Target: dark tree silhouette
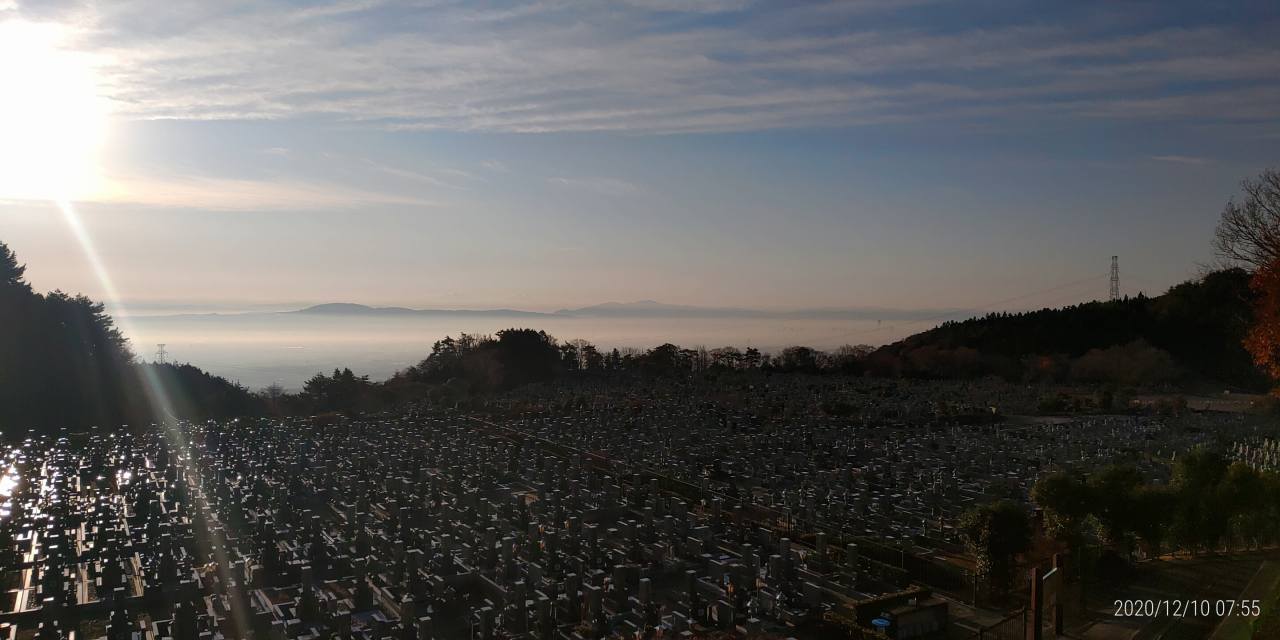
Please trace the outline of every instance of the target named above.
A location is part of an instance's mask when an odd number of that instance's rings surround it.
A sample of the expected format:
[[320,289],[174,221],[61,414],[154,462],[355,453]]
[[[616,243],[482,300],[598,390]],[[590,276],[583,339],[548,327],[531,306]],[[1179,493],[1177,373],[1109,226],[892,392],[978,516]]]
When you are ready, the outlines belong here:
[[1044,510],[1044,528],[1051,537],[1073,544],[1081,538],[1084,519],[1089,515],[1092,505],[1090,489],[1080,477],[1066,473],[1055,473],[1041,477],[1034,485],[1031,494],[1032,500]]
[[988,575],[991,586],[1002,593],[1011,587],[1016,556],[1030,548],[1032,530],[1028,514],[1022,505],[1006,500],[976,507],[962,515],[959,522],[959,527],[966,544],[974,555],[979,572]]
[[304,393],[311,397],[314,403],[314,409],[320,411],[350,411],[358,408],[367,401],[367,397],[373,386],[367,376],[356,376],[348,367],[341,370],[335,369],[331,377],[318,373],[304,384]]
[[1229,200],[1222,213],[1213,244],[1220,258],[1229,262],[1242,263],[1256,269],[1265,268],[1280,261],[1280,172],[1275,169],[1266,169],[1255,178],[1243,180],[1244,200],[1238,201],[1234,198]]
[[17,289],[30,293],[30,286],[24,281],[25,265],[19,264],[16,255],[7,245],[0,243],[0,290]]
[[151,401],[157,390],[172,400],[168,409],[180,411],[180,417],[205,417],[248,414],[255,410],[253,399],[245,389],[191,367],[164,366],[157,368],[137,364],[127,342],[101,304],[82,296],[56,291],[46,294],[35,293],[25,279],[25,268],[9,247],[0,241],[0,432],[15,435],[29,429],[48,431],[62,427],[142,425],[164,417]]
[[1033,501],[1043,509],[1046,532],[1075,548],[1093,534],[1097,543],[1128,553],[1135,538],[1149,555],[1158,555],[1170,549],[1192,552],[1217,551],[1224,547],[1254,547],[1280,542],[1280,474],[1270,471],[1259,471],[1241,462],[1229,463],[1222,455],[1199,447],[1178,457],[1174,464],[1171,484],[1148,483],[1132,466],[1112,466],[1098,470],[1085,479],[1061,472],[1041,477],[1032,491]]
[[[1158,383],[1166,381],[1160,353],[1142,349],[1146,365],[1137,370],[1118,370],[1107,364],[1106,349],[1141,342],[1165,354],[1194,376],[1249,388],[1261,388],[1267,383],[1242,343],[1251,322],[1254,294],[1250,288],[1250,273],[1235,268],[1209,273],[1199,279],[1174,286],[1163,295],[1154,298],[1141,295],[1114,302],[1092,302],[1056,309],[1046,309],[1022,313],[993,313],[980,318],[950,322],[879,349],[864,360],[876,375],[902,375],[920,377],[961,377],[975,375],[1036,378],[1050,373],[1054,358],[1076,359],[1098,349],[1094,362],[1076,371],[1092,381]],[[1112,354],[1111,364],[1126,357],[1122,350]],[[962,349],[973,349],[977,355],[962,353]]]

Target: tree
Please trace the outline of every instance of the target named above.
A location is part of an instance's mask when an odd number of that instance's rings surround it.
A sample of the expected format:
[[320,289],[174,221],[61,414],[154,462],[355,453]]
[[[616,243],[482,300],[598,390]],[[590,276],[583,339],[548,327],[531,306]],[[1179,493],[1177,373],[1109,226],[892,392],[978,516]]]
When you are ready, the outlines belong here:
[[[942,325],[878,349],[863,361],[863,368],[875,376],[928,375],[919,365],[934,366],[937,372],[995,374],[1012,381],[1029,377],[1055,380],[1067,376],[1071,363],[1095,350],[1075,372],[1089,381],[1123,386],[1129,382],[1111,382],[1117,378],[1138,379],[1144,384],[1160,384],[1170,379],[1169,358],[1190,375],[1252,390],[1267,384],[1242,342],[1248,329],[1254,295],[1249,288],[1250,273],[1240,267],[1207,273],[1201,278],[1177,285],[1159,297],[1134,296],[1115,302],[1089,302],[1063,308],[991,315]],[[960,348],[974,349],[981,356],[974,370],[971,357],[956,357]],[[1139,349],[1133,344],[1141,339],[1148,345]],[[1130,355],[1140,357],[1139,361],[1128,362]],[[920,349],[933,346],[932,353]]]
[[816,373],[819,369],[819,364],[822,353],[811,348],[803,346],[786,347],[773,362],[774,367],[780,371],[810,373]]
[[1267,487],[1263,476],[1255,469],[1242,462],[1235,462],[1229,466],[1218,488],[1218,501],[1230,515],[1231,541],[1243,543],[1246,547],[1255,547],[1262,542],[1265,535],[1269,532],[1266,504]]
[[169,411],[181,417],[204,417],[234,412],[241,416],[254,410],[254,398],[244,389],[192,367],[150,367],[137,364],[126,340],[103,305],[84,296],[55,291],[45,294],[35,293],[25,279],[26,268],[9,247],[0,241],[0,426],[20,426],[41,429],[98,425],[144,424],[171,416],[157,414],[150,393],[158,384],[170,401]]
[[562,356],[556,339],[543,331],[521,328],[513,328],[500,331],[496,334],[496,342],[483,348],[495,351],[495,358],[501,373],[501,385],[510,388],[533,382],[547,381],[554,377],[562,367]]
[[709,355],[712,367],[732,369],[738,369],[741,365],[743,354],[739,349],[731,346],[727,346],[714,349],[710,351]]
[[1088,482],[1092,512],[1102,524],[1107,543],[1129,548],[1127,533],[1132,529],[1135,494],[1143,484],[1143,478],[1136,468],[1130,465],[1112,465],[1091,476]]
[[581,369],[581,353],[579,347],[572,341],[563,343],[559,346],[561,361],[563,368],[568,371],[576,371]]
[[1016,555],[1029,549],[1031,540],[1031,524],[1027,513],[1021,505],[1008,500],[1001,500],[997,502],[979,506],[964,513],[959,520],[959,528],[966,545],[974,555],[978,571],[988,576],[992,587],[1005,592],[1011,587]]
[[18,263],[16,255],[8,246],[0,241],[0,288],[19,290],[26,293],[30,293],[31,289],[24,279],[26,267]]
[[326,376],[319,372],[304,384],[304,393],[312,398],[317,409],[324,411],[339,411],[356,409],[372,386],[368,376],[357,376],[348,368],[334,370],[332,376]]
[[1253,274],[1250,284],[1255,294],[1253,323],[1248,330],[1244,342],[1245,347],[1252,357],[1255,364],[1260,368],[1274,381],[1280,381],[1280,261],[1261,267]]
[[1044,511],[1046,531],[1050,536],[1073,545],[1080,537],[1083,522],[1091,510],[1091,491],[1078,476],[1066,473],[1055,473],[1041,477],[1032,488],[1031,497]]
[[580,349],[583,370],[596,372],[604,369],[604,357],[597,348],[593,344],[584,341]]
[[678,346],[670,343],[665,343],[649,350],[643,355],[642,365],[645,369],[658,374],[669,374],[687,368],[683,366],[681,350]]
[[1178,493],[1178,507],[1173,515],[1172,530],[1179,543],[1188,550],[1215,549],[1229,531],[1229,514],[1219,492],[1219,485],[1227,474],[1228,465],[1221,455],[1202,448],[1197,448],[1179,457],[1174,466],[1172,483]]
[[1221,215],[1214,239],[1214,247],[1219,257],[1226,261],[1246,264],[1254,270],[1250,285],[1254,294],[1253,321],[1243,342],[1255,364],[1274,381],[1280,381],[1280,170],[1266,169],[1257,178],[1243,180],[1244,201],[1229,200]]
[[1280,261],[1280,172],[1275,169],[1265,169],[1257,178],[1243,180],[1242,185],[1245,197],[1241,203],[1234,198],[1229,200],[1222,213],[1214,238],[1214,247],[1220,258],[1228,261],[1243,263],[1257,269],[1265,268]]
[[1086,382],[1100,382],[1131,386],[1150,385],[1170,382],[1176,379],[1181,373],[1175,360],[1168,352],[1151,346],[1141,339],[1128,344],[1112,346],[1105,349],[1092,349],[1074,362],[1070,368],[1072,378]]
[[1178,496],[1172,489],[1166,486],[1145,485],[1133,493],[1131,521],[1134,533],[1143,544],[1149,556],[1159,556],[1163,551],[1173,514],[1177,507]]
[[562,355],[565,359],[564,363],[565,369],[571,371],[577,370],[588,371],[600,369],[603,360],[601,355],[593,344],[583,339],[571,339],[560,346]]
[[832,353],[831,358],[833,367],[844,373],[860,373],[863,361],[876,350],[872,347],[864,344],[855,346],[846,344],[839,347]]
[[433,382],[442,382],[460,373],[462,354],[457,341],[450,336],[446,337],[433,343],[431,353],[417,365],[410,367],[406,376],[413,380]]

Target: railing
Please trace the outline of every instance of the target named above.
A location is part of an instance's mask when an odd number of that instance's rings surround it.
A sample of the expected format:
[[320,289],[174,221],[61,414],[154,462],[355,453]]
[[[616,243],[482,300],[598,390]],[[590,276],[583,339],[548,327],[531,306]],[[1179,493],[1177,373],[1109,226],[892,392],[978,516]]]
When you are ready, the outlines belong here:
[[1026,630],[1028,613],[1027,609],[1023,609],[993,624],[980,628],[970,636],[970,640],[1025,640],[1027,632]]

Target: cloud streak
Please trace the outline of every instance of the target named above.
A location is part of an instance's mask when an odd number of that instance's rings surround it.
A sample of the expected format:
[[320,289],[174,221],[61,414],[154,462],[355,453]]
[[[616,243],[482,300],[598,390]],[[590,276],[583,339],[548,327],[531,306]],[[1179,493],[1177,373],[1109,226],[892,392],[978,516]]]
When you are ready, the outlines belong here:
[[1169,163],[1195,165],[1203,165],[1211,162],[1209,159],[1200,157],[1180,155],[1156,155],[1151,157],[1152,160]]
[[147,177],[132,175],[109,176],[101,193],[89,199],[90,202],[181,209],[185,208],[209,211],[250,212],[293,210],[327,210],[349,208],[364,205],[393,205],[419,207],[435,207],[440,203],[414,196],[347,188],[339,185],[287,180],[263,180],[183,176]]
[[547,179],[549,183],[556,186],[589,192],[601,195],[612,196],[627,196],[639,194],[642,190],[638,185],[618,178],[602,177],[555,177]]
[[1011,6],[996,28],[982,22],[940,21],[907,12],[918,2],[778,3],[720,0],[692,3],[646,0],[612,3],[548,0],[481,9],[448,2],[346,1],[300,8],[273,2],[255,3],[228,10],[193,1],[128,0],[43,15],[77,24],[81,47],[99,53],[105,89],[120,114],[139,119],[246,119],[327,118],[395,130],[672,133],[764,130],[797,127],[839,127],[910,122],[996,121],[1011,117],[1239,121],[1275,121],[1280,110],[1280,46],[1234,25],[1180,26],[1133,24],[1123,31],[1098,26],[1105,21],[1084,7],[1049,26],[1030,17],[1020,22]]

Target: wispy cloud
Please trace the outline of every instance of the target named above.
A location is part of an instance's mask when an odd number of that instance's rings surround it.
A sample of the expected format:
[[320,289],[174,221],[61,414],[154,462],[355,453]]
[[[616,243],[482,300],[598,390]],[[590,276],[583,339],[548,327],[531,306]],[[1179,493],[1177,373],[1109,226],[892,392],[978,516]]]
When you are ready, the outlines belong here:
[[1049,23],[1006,6],[991,20],[930,19],[931,12],[898,12],[921,0],[869,0],[861,2],[792,2],[629,0],[625,3],[549,0],[491,8],[448,2],[350,0],[298,8],[288,3],[265,1],[229,10],[193,0],[124,0],[61,12],[41,8],[40,15],[78,24],[82,46],[99,53],[106,90],[120,113],[130,118],[240,119],[329,118],[389,129],[519,132],[609,131],[651,133],[738,131],[798,127],[837,127],[911,121],[1000,121],[1016,117],[1275,121],[1280,111],[1280,46],[1238,24],[1184,28],[1127,21],[1122,29],[1110,25],[1102,8],[1081,5]]
[[410,195],[376,192],[350,188],[339,185],[286,180],[259,180],[184,176],[150,177],[131,175],[117,176],[106,178],[106,186],[99,195],[89,198],[90,202],[173,208],[187,208],[214,211],[329,210],[374,204],[425,207],[437,206],[438,202]]
[[[381,173],[405,180],[430,186],[451,189],[462,189],[466,187],[425,172],[413,170],[392,166],[366,158],[361,158],[360,162],[367,167]],[[444,169],[439,172],[456,178],[467,179],[472,177],[465,172],[453,169]]]
[[602,195],[615,196],[625,196],[639,194],[642,190],[638,185],[618,178],[600,177],[553,177],[548,179],[549,183],[556,186],[586,191]]
[[622,0],[625,4],[652,11],[669,12],[712,14],[745,10],[753,4],[751,0]]
[[1200,165],[1211,163],[1211,159],[1193,156],[1179,155],[1152,155],[1150,159],[1162,162],[1181,164]]

